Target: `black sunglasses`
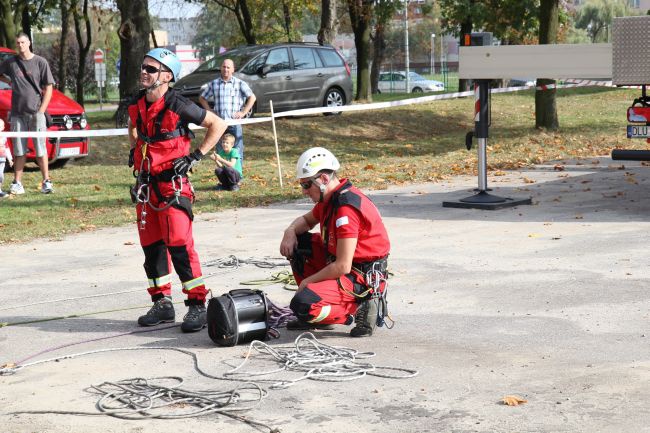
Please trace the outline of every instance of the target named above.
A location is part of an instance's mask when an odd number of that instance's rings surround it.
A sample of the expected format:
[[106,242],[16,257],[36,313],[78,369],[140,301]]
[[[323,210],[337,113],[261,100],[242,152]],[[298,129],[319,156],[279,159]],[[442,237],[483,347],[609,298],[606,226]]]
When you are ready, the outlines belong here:
[[313,184],[313,180],[311,178],[310,180],[302,182],[300,182],[300,184],[301,188],[305,190],[309,189],[312,185]]
[[142,66],[141,64],[141,70],[147,72],[148,74],[152,74],[157,73],[161,71],[161,69],[157,68],[156,67],[151,65],[147,65],[143,64]]

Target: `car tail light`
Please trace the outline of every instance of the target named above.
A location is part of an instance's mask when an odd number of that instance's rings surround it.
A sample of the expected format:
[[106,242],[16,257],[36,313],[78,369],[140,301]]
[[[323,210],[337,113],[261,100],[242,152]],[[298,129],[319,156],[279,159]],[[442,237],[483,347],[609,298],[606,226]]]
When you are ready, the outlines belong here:
[[344,63],[348,76],[351,76],[351,70],[347,62],[345,60]]

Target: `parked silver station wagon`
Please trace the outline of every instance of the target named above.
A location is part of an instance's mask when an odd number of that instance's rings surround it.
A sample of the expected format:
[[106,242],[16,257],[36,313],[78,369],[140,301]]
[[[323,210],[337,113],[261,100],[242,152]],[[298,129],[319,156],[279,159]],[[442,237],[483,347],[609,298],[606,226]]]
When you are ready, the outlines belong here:
[[198,103],[199,97],[209,82],[220,76],[220,67],[224,59],[229,58],[235,62],[235,76],[247,82],[256,96],[257,100],[252,112],[270,112],[269,101],[273,101],[273,111],[283,111],[324,106],[329,107],[346,105],[352,101],[352,83],[350,69],[342,56],[335,48],[311,43],[286,43],[269,45],[252,45],[235,48],[217,56],[199,66],[195,71],[179,80],[174,87],[185,96]]

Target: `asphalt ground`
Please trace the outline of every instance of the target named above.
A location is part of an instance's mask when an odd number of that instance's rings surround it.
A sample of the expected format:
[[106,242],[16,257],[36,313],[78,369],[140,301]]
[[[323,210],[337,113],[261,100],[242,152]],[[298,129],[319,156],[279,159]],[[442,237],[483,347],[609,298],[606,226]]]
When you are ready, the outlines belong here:
[[[417,369],[417,377],[402,379],[368,376],[345,382],[302,380],[287,389],[270,390],[256,407],[239,415],[285,432],[650,432],[650,357],[648,245],[650,168],[636,162],[614,162],[604,157],[535,167],[488,178],[494,194],[512,198],[531,197],[534,204],[492,211],[443,208],[441,202],[471,195],[477,178],[457,177],[437,183],[393,187],[370,194],[384,216],[391,240],[389,306],[395,325],[393,329],[379,328],[371,338],[351,339],[348,326],[314,333],[319,342],[377,354],[366,360],[377,366]],[[134,321],[150,307],[135,226],[90,231],[56,241],[40,240],[24,244],[0,246],[0,321],[11,325],[0,328],[0,363],[27,363],[71,354],[96,353],[29,366],[0,378],[0,430],[10,432],[140,432],[257,431],[247,423],[218,414],[182,419],[120,419],[99,414],[90,385],[138,377],[179,376],[187,389],[232,390],[238,383],[201,376],[187,353],[152,348],[178,348],[194,353],[202,370],[219,377],[243,361],[247,345],[228,348],[214,346],[206,331],[183,335],[177,327],[160,326],[144,334]],[[259,208],[239,209],[198,216],[195,226],[197,248],[203,263],[234,255],[240,258],[278,257],[281,232],[292,219],[311,208],[310,202],[298,201]],[[236,269],[203,267],[210,287],[216,295],[241,287],[243,281],[267,278],[286,267],[267,269],[248,264]],[[276,305],[287,305],[293,293],[278,283],[261,286]],[[255,354],[244,371],[265,371],[277,365]],[[291,345],[300,332],[281,330],[280,338],[266,342],[272,347]],[[516,396],[527,402],[514,407],[502,404],[504,396]],[[21,324],[16,323],[71,315],[78,317]],[[173,414],[188,408],[180,402],[164,413]],[[182,300],[178,280],[174,280],[175,301]],[[177,304],[177,325],[185,311],[183,304]],[[297,377],[295,374],[274,374],[263,378]],[[74,410],[92,415],[65,414]]]

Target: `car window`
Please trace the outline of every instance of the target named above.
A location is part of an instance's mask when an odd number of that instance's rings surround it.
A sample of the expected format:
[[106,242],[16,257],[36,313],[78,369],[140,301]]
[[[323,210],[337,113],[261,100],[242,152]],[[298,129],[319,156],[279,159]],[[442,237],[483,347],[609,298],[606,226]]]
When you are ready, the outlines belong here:
[[393,74],[393,80],[396,81],[405,81],[405,76],[401,74]]
[[313,52],[311,48],[293,47],[291,49],[294,63],[294,69],[312,69],[316,68]]
[[380,74],[380,76],[379,80],[382,81],[391,81],[391,74],[389,73],[382,73],[384,74]]
[[281,48],[279,49],[275,49],[270,51],[266,60],[265,66],[271,67],[270,68],[269,72],[276,72],[290,69],[289,54],[287,48]]
[[331,67],[344,66],[343,59],[332,49],[317,49],[318,52],[323,62],[326,67]]
[[241,71],[243,73],[247,75],[253,75],[257,74],[264,65],[267,57],[267,53],[263,53],[265,54],[260,55],[254,59],[249,62]]
[[199,66],[196,71],[200,72],[205,71],[219,71],[221,65],[225,59],[229,59],[233,60],[236,70],[246,66],[247,62],[262,51],[265,47],[247,47],[243,49],[234,49],[218,55],[207,61]]
[[320,57],[315,50],[312,50],[313,56],[316,64],[316,68],[323,68],[324,66],[322,61]]
[[7,90],[11,89],[10,85],[2,81],[0,81],[0,90]]

